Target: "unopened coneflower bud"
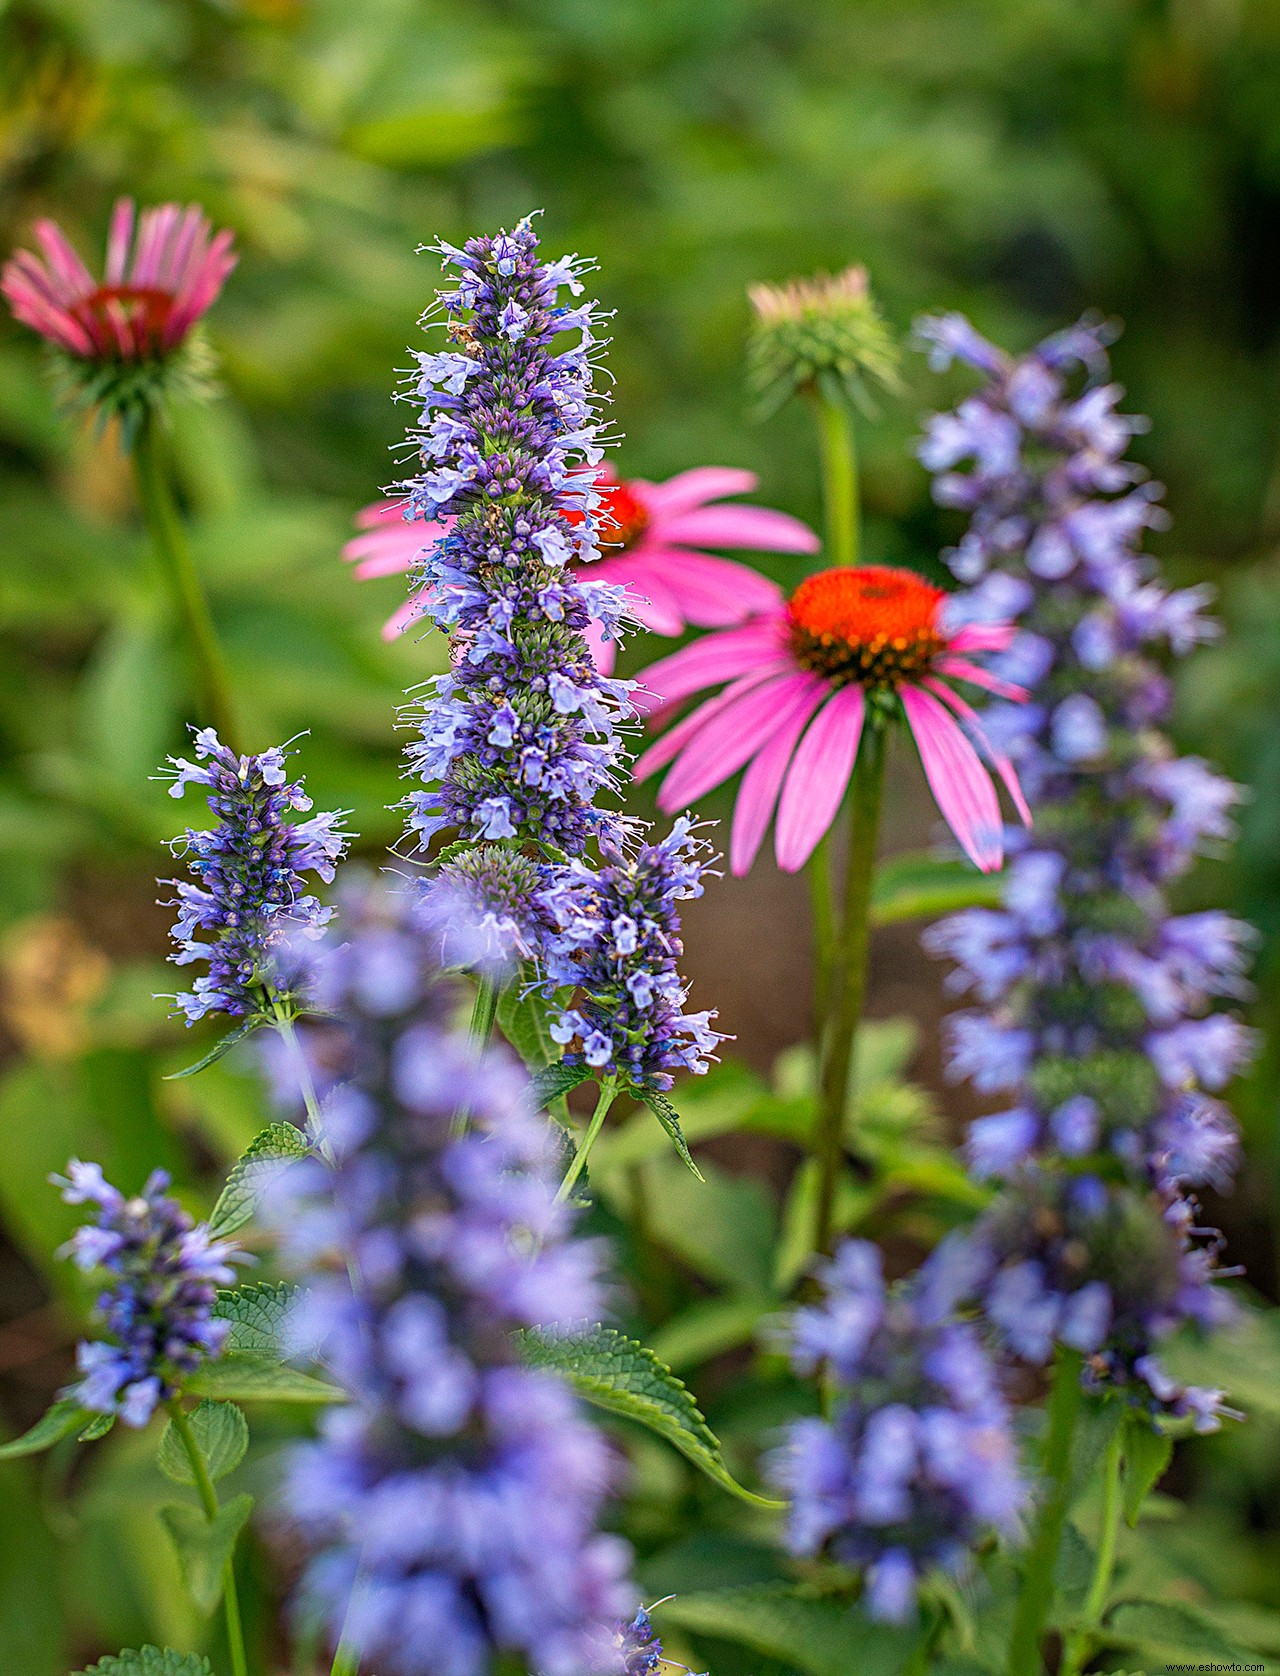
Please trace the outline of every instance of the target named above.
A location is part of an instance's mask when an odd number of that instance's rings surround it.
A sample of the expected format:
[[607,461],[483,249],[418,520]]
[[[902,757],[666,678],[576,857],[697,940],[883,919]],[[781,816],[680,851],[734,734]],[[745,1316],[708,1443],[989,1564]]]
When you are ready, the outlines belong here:
[[748,349],[748,382],[763,417],[775,412],[792,394],[816,393],[855,404],[864,411],[873,411],[876,392],[894,393],[901,387],[898,348],[870,293],[866,268],[855,264],[839,274],[792,279],[781,285],[759,284],[748,287],[754,315]]

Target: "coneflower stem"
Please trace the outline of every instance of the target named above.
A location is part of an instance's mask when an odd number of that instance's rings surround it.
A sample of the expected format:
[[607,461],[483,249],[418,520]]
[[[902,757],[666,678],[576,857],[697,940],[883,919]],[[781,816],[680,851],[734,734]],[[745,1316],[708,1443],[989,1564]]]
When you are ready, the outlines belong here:
[[869,947],[869,918],[884,777],[885,743],[883,726],[872,716],[868,716],[853,774],[850,798],[849,846],[841,924],[832,959],[827,1024],[822,1035],[818,1109],[813,1148],[819,1171],[813,1247],[822,1254],[831,1253],[835,1201],[844,1153],[844,1131],[853,1067],[854,1040],[865,1000]]
[[1069,1498],[1072,1446],[1081,1404],[1081,1374],[1084,1360],[1079,1352],[1059,1347],[1048,1408],[1048,1426],[1042,1457],[1042,1499],[1032,1544],[1026,1557],[1008,1652],[1005,1676],[1042,1676],[1041,1644],[1054,1590],[1054,1577]]
[[601,1131],[617,1091],[616,1078],[609,1077],[601,1084],[599,1097],[581,1144],[567,1169],[556,1195],[556,1202],[561,1203],[567,1198],[588,1160],[591,1151]]
[[835,938],[834,907],[831,884],[831,847],[829,834],[825,834],[816,847],[806,867],[810,896],[814,958],[814,1029],[817,1064],[822,1063],[822,1038],[829,1005],[829,990]]
[[856,445],[852,418],[845,404],[831,399],[819,390],[814,392],[812,399],[818,434],[825,514],[827,561],[831,566],[856,566],[859,561],[859,490]]
[[[168,1400],[166,1407],[175,1431],[188,1457],[201,1505],[208,1522],[213,1523],[219,1511],[217,1494],[201,1448],[179,1399],[175,1397]],[[233,1676],[249,1676],[234,1570],[234,1556],[229,1554],[224,1566],[223,1577],[223,1602]]]
[[1079,1625],[1066,1640],[1059,1676],[1080,1676],[1092,1652],[1095,1635],[1105,1610],[1117,1551],[1123,1502],[1122,1475],[1124,1444],[1124,1426],[1117,1425],[1104,1457],[1103,1480],[1104,1485],[1101,1529],[1094,1571],[1081,1612]]
[[160,560],[185,633],[195,672],[197,714],[202,724],[213,727],[224,745],[239,753],[242,749],[223,658],[206,598],[175,501],[165,459],[163,434],[155,417],[149,414],[140,424],[132,448],[139,499],[155,551]]

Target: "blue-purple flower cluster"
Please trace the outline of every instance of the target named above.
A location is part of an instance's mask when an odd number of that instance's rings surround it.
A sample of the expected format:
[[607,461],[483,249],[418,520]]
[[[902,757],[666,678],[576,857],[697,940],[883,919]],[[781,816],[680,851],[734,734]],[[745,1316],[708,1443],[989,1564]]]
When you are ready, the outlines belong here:
[[197,1224],[166,1191],[170,1178],[162,1171],[153,1172],[139,1196],[128,1198],[105,1180],[100,1166],[72,1159],[65,1177],[51,1176],[69,1205],[96,1204],[97,1218],[78,1229],[64,1250],[82,1271],[104,1270],[113,1278],[97,1302],[97,1313],[112,1340],[79,1343],[76,1362],[82,1378],[65,1393],[92,1412],[115,1415],[132,1427],[145,1426],[159,1403],[178,1393],[184,1378],[221,1350],[230,1323],[212,1318],[218,1285],[232,1285],[238,1247],[230,1240],[211,1240],[207,1224]]
[[975,1543],[993,1532],[1016,1538],[1027,1499],[1008,1411],[991,1364],[975,1330],[940,1311],[927,1289],[914,1285],[886,1286],[880,1251],[867,1241],[846,1241],[820,1273],[826,1293],[821,1303],[797,1310],[788,1329],[792,1364],[803,1375],[824,1367],[833,1389],[832,1418],[795,1421],[772,1464],[776,1481],[791,1499],[787,1544],[797,1556],[824,1555],[865,1570],[865,1606],[871,1617],[902,1622],[913,1614],[920,1578],[933,1567],[958,1575],[966,1569]]
[[195,733],[196,763],[172,757],[173,779],[169,795],[182,797],[188,784],[205,786],[216,823],[210,830],[188,830],[171,844],[176,854],[186,855],[194,882],[174,881],[179,912],[172,934],[179,951],[171,957],[178,966],[208,960],[210,972],[195,979],[192,990],[174,998],[190,1024],[215,1011],[238,1017],[272,1012],[272,1000],[291,1004],[291,977],[276,959],[296,934],[320,935],[332,912],[306,891],[305,873],[330,882],[350,836],[340,829],[342,813],[323,813],[301,822],[289,821],[289,813],[313,807],[300,782],[286,778],[287,749],[277,747],[255,756],[239,756],[223,745],[211,728]]
[[622,746],[617,726],[630,712],[628,683],[599,674],[582,633],[593,619],[615,638],[626,615],[624,589],[583,579],[569,565],[597,558],[594,473],[602,454],[592,386],[592,352],[600,317],[594,303],[561,304],[562,288],[580,297],[586,262],[567,257],[552,263],[539,261],[537,240],[527,220],[512,232],[435,247],[458,276],[456,288],[439,294],[436,310],[451,342],[447,349],[421,353],[411,398],[423,404],[413,440],[421,452],[422,472],[404,484],[413,514],[446,523],[446,533],[425,553],[421,576],[425,613],[449,635],[453,669],[435,680],[422,707],[421,739],[410,748],[411,767],[428,785],[411,794],[409,827],[421,849],[443,828],[465,839],[528,841],[580,856],[592,835],[618,831],[619,817],[594,806],[598,793],[612,787]]
[[666,838],[629,854],[606,845],[606,863],[598,872],[576,859],[552,870],[541,897],[549,925],[543,941],[541,967],[549,992],[567,986],[579,992],[578,1004],[564,1009],[551,1025],[552,1038],[566,1048],[565,1061],[620,1080],[624,1085],[668,1090],[678,1069],[704,1074],[724,1036],[713,1027],[714,1012],[685,1013],[687,990],[676,965],[682,950],[677,902],[702,895],[702,879],[711,861],[709,844],[696,836],[694,824],[687,816],[678,818]]
[[1108,333],[1085,321],[1016,359],[1003,354],[954,314],[921,323],[937,367],[957,358],[985,374],[982,390],[931,421],[920,451],[941,504],[966,510],[970,526],[948,558],[958,579],[973,586],[962,610],[1019,621],[1020,635],[993,668],[1032,691],[1031,703],[990,706],[984,722],[1013,758],[1036,818],[1029,835],[1013,834],[1000,909],[962,912],[933,929],[930,946],[958,963],[951,986],[977,1003],[951,1020],[952,1072],[1009,1105],[972,1125],[967,1152],[976,1175],[1008,1179],[1010,1195],[974,1234],[988,1280],[987,1309],[1016,1353],[1043,1361],[1056,1340],[1090,1351],[1097,1377],[1146,1383],[1134,1395],[1204,1415],[1201,1395],[1173,1393],[1150,1347],[1178,1318],[1217,1319],[1223,1307],[1208,1293],[1214,1238],[1202,1239],[1187,1190],[1227,1184],[1235,1161],[1235,1127],[1217,1095],[1249,1055],[1249,1032],[1217,1003],[1242,994],[1250,930],[1224,913],[1171,914],[1165,890],[1205,850],[1229,836],[1237,789],[1198,759],[1177,759],[1163,730],[1172,694],[1156,655],[1185,653],[1212,634],[1204,589],[1164,590],[1139,540],[1162,521],[1157,491],[1124,456],[1142,422],[1116,413],[1121,390],[1106,380]]
[[326,1414],[318,1441],[299,1447],[286,1474],[285,1506],[314,1549],[302,1599],[384,1676],[483,1676],[506,1654],[549,1676],[574,1676],[610,1667],[615,1624],[633,1610],[625,1545],[596,1528],[615,1471],[611,1452],[556,1377],[518,1365],[513,1337],[520,1328],[553,1329],[600,1316],[596,1246],[566,1238],[574,1213],[556,1202],[557,1147],[530,1103],[526,1078],[507,1057],[478,1051],[449,1024],[457,1000],[437,977],[415,908],[370,886],[364,900],[349,903],[349,942],[318,954],[314,983],[328,1019],[305,1021],[302,1037],[322,1099],[336,1166],[304,1159],[285,1176],[271,1208],[287,1259],[307,1284],[289,1328],[293,1345],[314,1350],[351,1395],[350,1406]]
[[675,1663],[664,1656],[663,1646],[648,1610],[640,1606],[632,1620],[620,1626],[616,1633],[616,1646],[620,1661],[618,1676],[659,1676],[662,1669],[687,1671],[687,1667]]

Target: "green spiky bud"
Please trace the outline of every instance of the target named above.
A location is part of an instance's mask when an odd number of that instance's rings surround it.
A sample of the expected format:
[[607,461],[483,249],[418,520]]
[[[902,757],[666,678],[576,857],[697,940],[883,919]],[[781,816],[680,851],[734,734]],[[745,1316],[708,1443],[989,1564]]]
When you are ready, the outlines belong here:
[[748,383],[762,418],[774,413],[794,394],[820,393],[829,400],[847,402],[867,413],[874,413],[877,393],[898,394],[902,388],[899,348],[871,296],[866,268],[855,264],[836,276],[824,275],[791,280],[782,285],[758,284],[748,289],[755,316],[748,346]]

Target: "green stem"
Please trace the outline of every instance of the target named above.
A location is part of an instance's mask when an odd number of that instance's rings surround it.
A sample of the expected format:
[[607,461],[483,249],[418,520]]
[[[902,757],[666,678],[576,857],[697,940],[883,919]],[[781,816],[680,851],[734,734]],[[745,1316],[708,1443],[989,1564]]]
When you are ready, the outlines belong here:
[[819,443],[825,514],[828,564],[836,566],[855,566],[859,561],[859,490],[856,446],[852,418],[846,406],[816,390],[813,401]]
[[[496,1018],[500,987],[495,978],[482,974],[478,979],[468,1031],[469,1040],[477,1059],[482,1055],[490,1040]],[[461,1107],[455,1112],[450,1125],[450,1137],[456,1138],[465,1132],[470,1118],[469,1108]]]
[[344,1641],[337,1648],[331,1670],[330,1676],[358,1676],[361,1656],[359,1650]]
[[1016,1607],[1006,1669],[1007,1676],[1041,1676],[1041,1643],[1054,1592],[1055,1569],[1068,1506],[1072,1444],[1081,1405],[1081,1375],[1083,1359],[1079,1352],[1059,1348],[1048,1410],[1048,1427],[1043,1454],[1044,1494],[1033,1540],[1023,1571],[1022,1585]]
[[1118,1425],[1108,1446],[1104,1462],[1104,1494],[1100,1539],[1094,1571],[1081,1614],[1080,1623],[1067,1640],[1060,1669],[1060,1676],[1080,1676],[1093,1649],[1093,1643],[1105,1610],[1117,1553],[1123,1500],[1122,1479],[1124,1428]]
[[224,745],[237,752],[241,746],[223,658],[205,594],[176,505],[164,458],[163,437],[157,420],[152,415],[143,421],[132,448],[139,498],[155,551],[161,561],[184,630],[195,667],[198,715],[202,723],[214,727]]
[[334,1161],[332,1150],[324,1131],[323,1119],[310,1069],[295,1030],[292,1016],[278,998],[272,995],[271,1002],[279,1033],[292,1060],[308,1118],[312,1143],[318,1147],[325,1160],[332,1165]]
[[813,1149],[819,1171],[814,1234],[814,1249],[825,1254],[831,1250],[836,1193],[844,1152],[844,1129],[852,1074],[854,1040],[865,1000],[869,947],[869,916],[884,777],[885,755],[884,730],[874,717],[868,716],[852,778],[850,831],[842,921],[834,953],[827,1024],[825,1031]]
[[567,1169],[556,1195],[556,1202],[561,1203],[567,1198],[586,1163],[592,1148],[602,1128],[617,1091],[616,1079],[610,1076],[601,1084],[599,1097],[582,1142],[574,1158]]
[[[166,1406],[172,1423],[190,1462],[200,1502],[207,1520],[212,1523],[219,1512],[217,1495],[202,1452],[179,1398],[168,1399]],[[224,1569],[223,1601],[233,1676],[248,1676],[243,1630],[234,1571],[233,1556],[228,1556]]]
[[831,846],[829,832],[819,842],[806,868],[810,894],[814,955],[814,1006],[816,1062],[821,1065],[823,1049],[822,1034],[830,1002],[830,987],[835,941],[835,913],[831,885]]

